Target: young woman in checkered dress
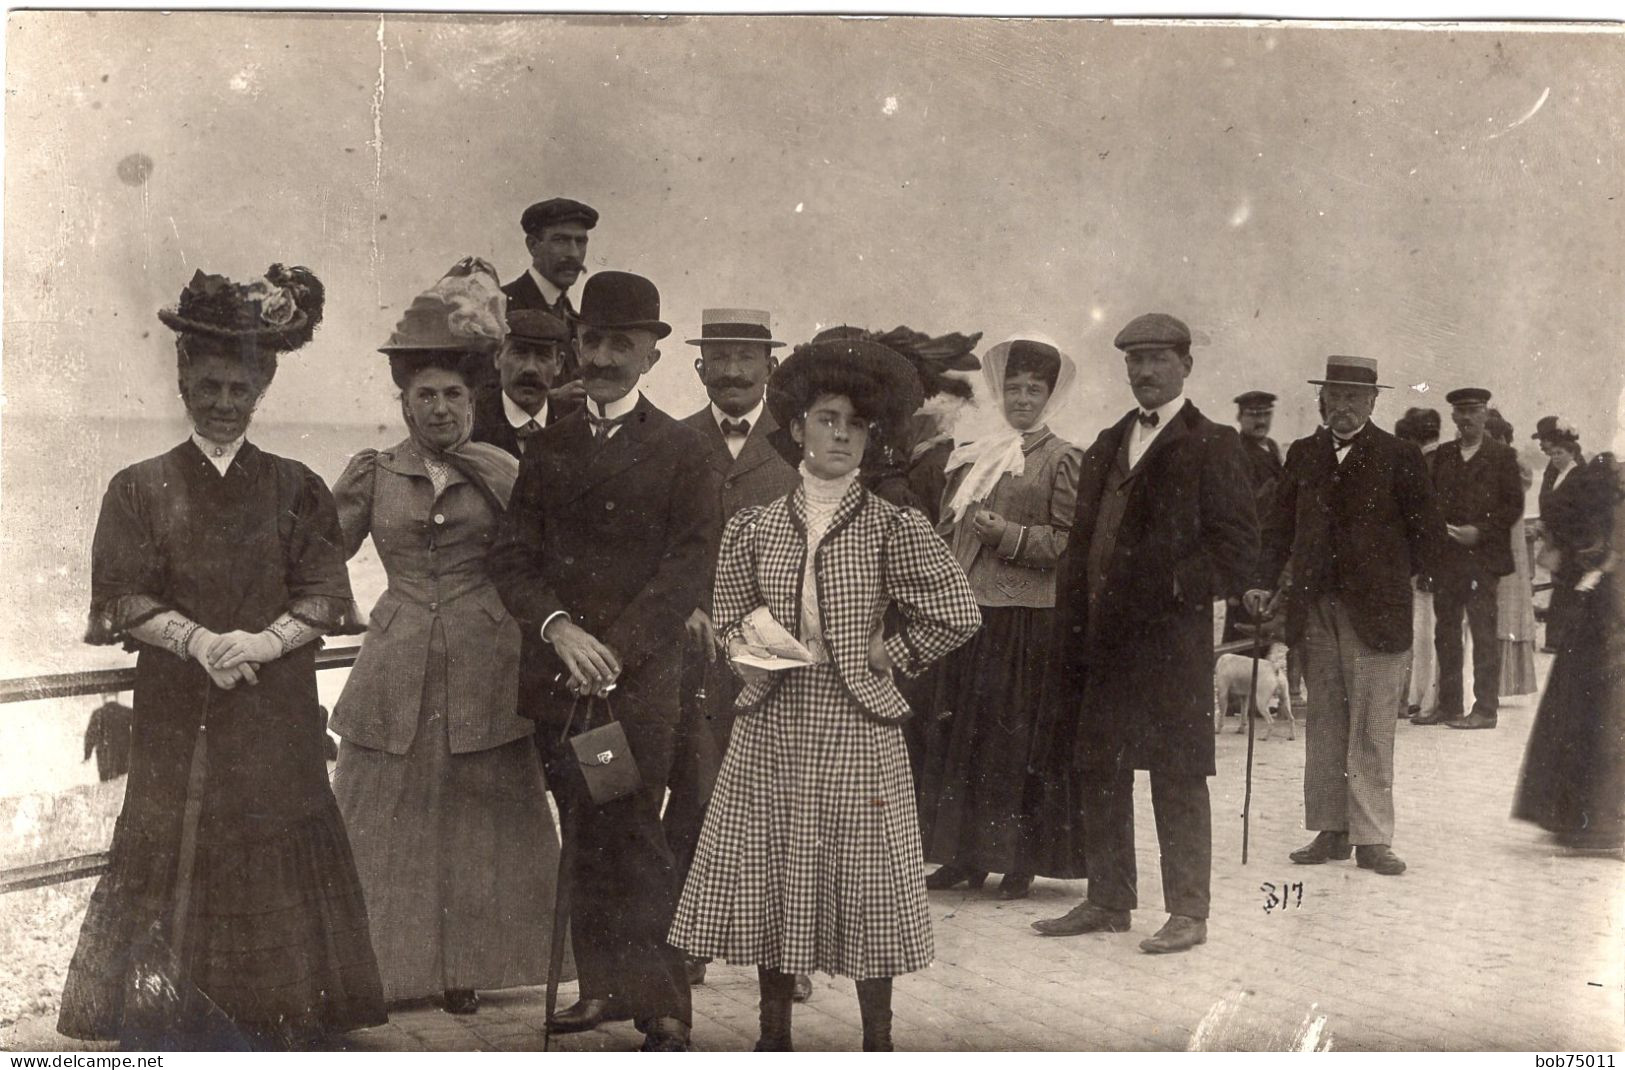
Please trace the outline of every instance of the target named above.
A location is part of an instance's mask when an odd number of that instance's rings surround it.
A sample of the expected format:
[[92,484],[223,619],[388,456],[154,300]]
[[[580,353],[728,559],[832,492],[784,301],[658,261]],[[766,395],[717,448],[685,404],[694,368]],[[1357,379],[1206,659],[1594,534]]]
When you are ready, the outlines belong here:
[[[855,478],[874,419],[903,419],[918,403],[918,379],[902,358],[876,343],[843,339],[803,346],[777,371],[768,395],[776,417],[803,451],[800,488],[766,506],[741,510],[725,528],[713,601],[719,630],[731,653],[740,651],[742,618],[764,606],[814,654],[815,664],[770,673],[741,667],[740,711],[670,935],[671,942],[690,955],[758,965],[761,994],[761,1050],[789,1050],[793,974],[820,970],[856,979],[867,1050],[890,1050],[891,978],[929,965],[933,948],[913,787],[901,725],[909,711],[894,682],[894,671],[912,675],[968,640],[981,622],[968,579],[921,514],[890,505],[864,490]],[[878,626],[892,604],[905,624],[889,637]]]

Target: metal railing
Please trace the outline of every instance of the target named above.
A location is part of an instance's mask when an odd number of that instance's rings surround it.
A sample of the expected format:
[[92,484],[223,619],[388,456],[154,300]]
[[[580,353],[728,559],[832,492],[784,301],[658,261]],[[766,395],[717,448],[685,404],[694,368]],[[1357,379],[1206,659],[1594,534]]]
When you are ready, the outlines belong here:
[[[0,681],[0,704],[114,693],[131,690],[135,684],[136,670],[130,667],[33,676]],[[100,852],[0,869],[0,894],[48,886],[100,875],[108,868],[109,852]],[[316,669],[321,670],[347,668],[353,665],[360,649],[358,644],[321,649],[316,655]]]

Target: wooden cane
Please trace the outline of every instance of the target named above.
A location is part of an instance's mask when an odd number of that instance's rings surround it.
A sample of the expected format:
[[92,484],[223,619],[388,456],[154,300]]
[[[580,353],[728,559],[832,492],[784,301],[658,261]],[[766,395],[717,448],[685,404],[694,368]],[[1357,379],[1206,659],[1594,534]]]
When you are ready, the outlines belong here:
[[1247,864],[1250,816],[1250,800],[1252,777],[1255,729],[1253,712],[1257,694],[1258,668],[1263,628],[1262,621],[1255,621],[1253,629],[1252,660],[1250,685],[1247,702],[1243,710],[1243,715],[1247,721],[1247,750],[1244,795],[1242,852],[1241,859],[1243,865]]

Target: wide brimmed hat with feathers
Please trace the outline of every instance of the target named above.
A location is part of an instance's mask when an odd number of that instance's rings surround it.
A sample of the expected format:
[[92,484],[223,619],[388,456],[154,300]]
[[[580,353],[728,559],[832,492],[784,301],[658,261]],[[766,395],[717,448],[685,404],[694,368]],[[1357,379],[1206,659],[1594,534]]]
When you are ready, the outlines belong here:
[[401,318],[387,341],[379,347],[379,351],[392,356],[426,352],[464,351],[493,352],[505,338],[505,299],[496,270],[487,262],[477,257],[466,257],[458,262],[429,289],[416,297]]
[[176,306],[159,310],[158,316],[165,325],[181,334],[235,342],[241,350],[288,352],[299,348],[309,341],[322,318],[325,295],[323,284],[308,268],[273,264],[262,278],[251,283],[237,283],[224,276],[197,271],[180,296]]

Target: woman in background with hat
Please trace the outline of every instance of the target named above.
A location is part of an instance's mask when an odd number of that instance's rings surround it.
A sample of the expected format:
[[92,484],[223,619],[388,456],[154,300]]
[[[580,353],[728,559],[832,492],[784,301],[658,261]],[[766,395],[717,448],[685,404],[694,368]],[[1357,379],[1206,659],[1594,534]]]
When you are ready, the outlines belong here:
[[312,641],[347,624],[352,607],[333,499],[320,479],[301,463],[264,452],[244,438],[254,410],[272,381],[280,355],[308,343],[323,314],[324,288],[309,270],[273,265],[262,279],[246,285],[199,272],[161,320],[175,332],[180,392],[195,432],[173,450],[118,472],[104,496],[92,550],[92,603],[87,643],[121,643],[138,651],[130,774],[107,871],[92,895],[63,994],[58,1030],[66,1036],[188,1049],[303,1046],[328,1034],[386,1021],[363,899],[343,822],[328,783]]
[[503,299],[490,265],[470,257],[414,301],[384,347],[409,436],[391,448],[358,452],[335,486],[346,554],[353,556],[370,533],[389,579],[331,722],[343,742],[333,784],[351,834],[387,999],[400,1000],[442,994],[447,1012],[475,1013],[478,990],[544,983],[559,849],[527,720],[516,715],[520,630],[499,597],[486,568],[486,554],[517,477],[516,459],[494,445],[472,442],[473,384],[503,339]]
[[[1538,495],[1539,518],[1535,530],[1541,546],[1536,563],[1549,571],[1553,582],[1545,622],[1545,649],[1556,652],[1565,615],[1572,601],[1573,585],[1581,574],[1575,567],[1578,560],[1576,554],[1593,536],[1590,510],[1586,509],[1585,461],[1577,431],[1559,416],[1546,416],[1539,419],[1533,437],[1550,461],[1543,473]],[[1560,579],[1557,574],[1560,569],[1565,573]]]
[[1070,396],[1077,371],[1072,358],[1046,342],[1016,339],[992,347],[982,360],[994,426],[971,429],[946,460],[948,476],[938,528],[969,577],[985,626],[940,673],[933,706],[944,719],[933,727],[921,795],[926,859],[943,864],[926,880],[927,889],[947,889],[964,882],[979,888],[989,871],[1001,873],[1000,898],[1025,898],[1036,871],[1069,880],[1085,877],[1081,841],[1047,852],[1037,840],[1027,797],[1029,749],[1050,648],[1057,564],[1074,517],[1081,451],[1051,431],[1047,421]]
[[[799,347],[769,382],[768,404],[800,451],[801,486],[786,497],[738,512],[724,530],[713,607],[718,630],[733,655],[743,652],[745,617],[764,609],[812,653],[812,664],[770,672],[737,667],[746,682],[738,701],[740,710],[669,939],[688,954],[759,966],[761,1029],[758,1050],[790,1050],[793,974],[820,970],[856,979],[866,1050],[891,1050],[891,978],[929,965],[933,947],[913,787],[900,723],[910,714],[893,674],[914,674],[968,640],[981,622],[972,590],[956,562],[920,513],[891,505],[865,490],[855,478],[870,437],[915,411],[921,399],[918,378],[901,356],[870,341],[845,337]],[[888,637],[880,623],[895,605],[903,623]]]

